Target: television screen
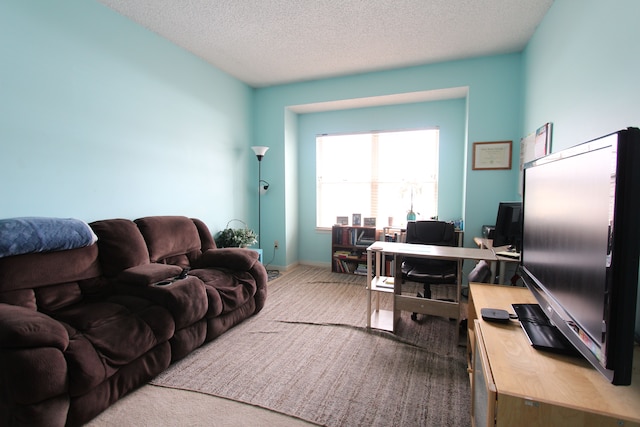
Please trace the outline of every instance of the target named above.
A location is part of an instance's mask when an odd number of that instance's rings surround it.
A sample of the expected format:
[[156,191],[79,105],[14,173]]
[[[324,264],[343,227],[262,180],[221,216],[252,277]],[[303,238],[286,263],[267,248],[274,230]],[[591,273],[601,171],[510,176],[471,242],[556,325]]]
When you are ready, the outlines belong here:
[[637,196],[640,192],[640,172],[636,170],[640,160],[640,132],[636,129],[628,129],[539,159],[526,166],[524,176],[523,221],[521,270],[524,282],[531,289],[547,316],[580,352],[601,372],[615,384],[628,384],[631,380],[638,274],[640,204]]

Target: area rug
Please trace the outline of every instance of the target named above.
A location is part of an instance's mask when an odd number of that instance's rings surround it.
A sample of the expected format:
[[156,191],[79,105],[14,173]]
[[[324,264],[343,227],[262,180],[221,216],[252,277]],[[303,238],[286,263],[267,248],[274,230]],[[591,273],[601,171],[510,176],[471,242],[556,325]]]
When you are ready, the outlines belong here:
[[[363,277],[336,274],[316,267],[301,267],[269,283],[267,303],[263,311],[175,364],[151,382],[155,385],[201,392],[266,408],[326,426],[389,426],[393,425],[432,426],[469,426],[470,393],[464,348],[455,343],[456,322],[437,317],[421,318],[419,322],[411,321],[409,313],[403,313],[398,334],[366,330],[366,294]],[[382,300],[382,304],[388,306],[390,302]]]

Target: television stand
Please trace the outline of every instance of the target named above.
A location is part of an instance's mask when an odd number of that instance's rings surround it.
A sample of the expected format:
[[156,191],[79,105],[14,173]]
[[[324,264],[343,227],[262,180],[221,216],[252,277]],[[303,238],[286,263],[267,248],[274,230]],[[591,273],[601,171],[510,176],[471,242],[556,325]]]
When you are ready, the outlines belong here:
[[584,359],[535,350],[528,342],[518,322],[513,320],[505,324],[483,321],[480,309],[487,307],[512,311],[512,303],[536,303],[535,297],[527,288],[471,283],[468,306],[468,357],[472,399],[472,426],[561,426],[565,427],[604,426],[640,426],[640,368],[640,346],[635,347],[634,368],[632,382],[629,386],[614,386]]
[[527,304],[511,304],[514,310],[529,342],[535,349],[545,351],[568,355],[579,356],[579,352],[571,344],[555,325],[550,322],[539,305],[529,303]]

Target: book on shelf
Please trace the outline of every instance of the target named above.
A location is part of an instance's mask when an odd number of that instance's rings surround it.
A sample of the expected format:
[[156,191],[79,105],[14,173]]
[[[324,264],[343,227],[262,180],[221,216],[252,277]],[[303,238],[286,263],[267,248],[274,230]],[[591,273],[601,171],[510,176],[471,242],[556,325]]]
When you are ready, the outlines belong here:
[[350,241],[350,229],[345,227],[341,231],[342,236],[341,237],[341,241],[343,245],[348,245]]
[[369,246],[376,242],[375,241],[374,239],[366,238],[362,238],[356,242],[356,246]]
[[359,263],[353,273],[357,275],[366,275],[367,273],[367,264],[361,263]]
[[334,227],[334,237],[333,235],[334,242],[344,246],[368,246],[375,242],[376,232],[374,228],[352,227]]
[[362,274],[366,275],[366,264],[361,264],[364,265],[364,273],[360,268],[359,270],[359,265],[356,260],[351,259],[335,258],[334,263],[335,269],[334,267],[335,272],[358,274]]
[[342,258],[346,258],[352,255],[351,251],[339,250],[338,250],[334,252],[334,256]]

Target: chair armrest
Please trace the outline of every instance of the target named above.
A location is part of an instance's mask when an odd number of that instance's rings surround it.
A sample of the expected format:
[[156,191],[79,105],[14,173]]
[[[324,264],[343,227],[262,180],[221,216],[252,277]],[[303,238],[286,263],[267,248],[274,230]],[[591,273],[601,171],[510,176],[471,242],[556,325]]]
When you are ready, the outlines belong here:
[[259,256],[258,252],[249,249],[239,248],[217,248],[215,249],[210,249],[203,253],[198,262],[198,268],[224,268],[239,271],[249,271],[258,262]]
[[61,323],[42,313],[23,307],[6,304],[0,304],[0,348],[8,349],[46,347],[52,347],[64,352],[69,344],[69,336],[67,331]]

